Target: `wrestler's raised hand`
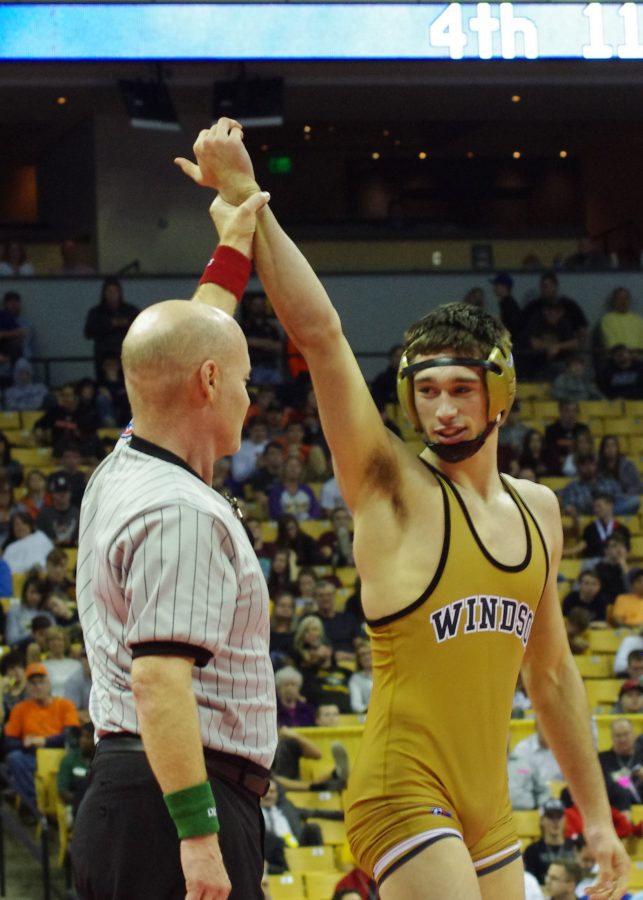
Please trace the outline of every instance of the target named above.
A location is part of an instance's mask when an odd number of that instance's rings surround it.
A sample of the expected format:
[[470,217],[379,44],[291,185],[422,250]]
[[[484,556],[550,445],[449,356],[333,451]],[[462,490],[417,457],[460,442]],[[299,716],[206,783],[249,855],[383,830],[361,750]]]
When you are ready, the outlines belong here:
[[201,130],[193,147],[196,163],[181,157],[175,158],[175,163],[198,185],[212,188],[219,191],[224,200],[236,205],[258,190],[251,159],[243,142],[243,130],[241,125],[235,120],[224,117],[220,119],[209,129]]

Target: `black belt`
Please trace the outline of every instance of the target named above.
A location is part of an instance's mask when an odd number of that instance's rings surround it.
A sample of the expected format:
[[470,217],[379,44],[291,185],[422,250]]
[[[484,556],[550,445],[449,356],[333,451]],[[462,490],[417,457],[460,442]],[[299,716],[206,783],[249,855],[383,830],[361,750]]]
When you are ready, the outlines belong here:
[[[230,782],[241,786],[257,796],[262,797],[266,794],[269,786],[269,770],[247,760],[207,748],[203,748],[207,774],[221,777]],[[95,752],[102,754],[113,752],[140,752],[145,750],[141,738],[134,734],[123,732],[106,734],[99,739]]]

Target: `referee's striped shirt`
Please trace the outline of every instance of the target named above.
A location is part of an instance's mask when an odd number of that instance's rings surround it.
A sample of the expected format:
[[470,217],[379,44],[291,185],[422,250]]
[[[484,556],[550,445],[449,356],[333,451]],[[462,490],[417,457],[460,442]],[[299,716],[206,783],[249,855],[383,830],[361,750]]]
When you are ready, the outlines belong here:
[[131,686],[131,660],[144,654],[194,656],[193,689],[197,700],[203,746],[244,757],[266,768],[271,767],[276,743],[276,707],[273,671],[269,656],[269,601],[266,583],[251,544],[227,501],[202,481],[183,459],[134,435],[130,440],[122,440],[94,473],[85,492],[81,510],[77,578],[78,607],[92,673],[92,685],[89,712],[99,734],[122,731],[140,733]]

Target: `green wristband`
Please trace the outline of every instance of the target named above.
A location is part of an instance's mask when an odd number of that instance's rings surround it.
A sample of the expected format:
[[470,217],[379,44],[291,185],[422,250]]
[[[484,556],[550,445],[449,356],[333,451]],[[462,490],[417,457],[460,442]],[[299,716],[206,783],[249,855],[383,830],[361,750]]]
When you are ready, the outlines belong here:
[[215,801],[210,783],[206,781],[190,787],[163,795],[165,803],[177,829],[179,839],[201,836],[218,832],[220,827],[217,815]]

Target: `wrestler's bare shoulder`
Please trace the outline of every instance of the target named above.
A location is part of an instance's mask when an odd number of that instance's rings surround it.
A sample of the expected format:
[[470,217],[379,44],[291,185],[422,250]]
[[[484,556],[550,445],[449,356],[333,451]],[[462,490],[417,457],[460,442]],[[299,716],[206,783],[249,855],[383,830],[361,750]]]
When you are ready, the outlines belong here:
[[520,479],[507,475],[502,475],[516,491],[534,515],[538,523],[543,529],[558,532],[561,526],[560,513],[560,507],[556,495],[549,487],[526,479]]

